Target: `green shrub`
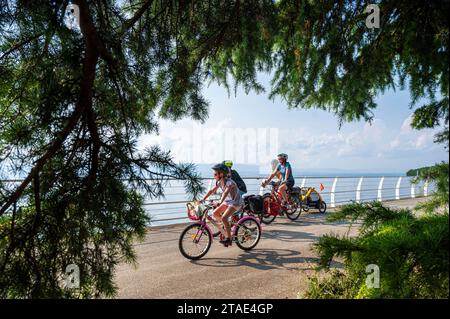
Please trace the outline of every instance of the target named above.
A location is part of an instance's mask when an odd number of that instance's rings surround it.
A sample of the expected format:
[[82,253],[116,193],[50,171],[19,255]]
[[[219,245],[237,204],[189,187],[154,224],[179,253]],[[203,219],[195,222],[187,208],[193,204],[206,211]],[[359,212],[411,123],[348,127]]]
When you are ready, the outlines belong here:
[[[330,274],[323,279],[318,277],[310,278],[309,287],[305,294],[305,298],[448,298],[449,294],[448,274],[449,268],[449,224],[448,213],[438,214],[428,214],[417,218],[409,210],[397,210],[386,208],[380,202],[361,204],[353,204],[343,207],[341,211],[331,216],[329,220],[342,220],[361,221],[360,231],[358,236],[351,238],[345,236],[331,235],[324,235],[314,246],[320,257],[320,268],[328,270],[333,257],[342,257],[345,265],[345,271],[332,270]],[[367,273],[366,268],[370,264],[378,265],[380,273],[380,288],[369,288],[366,284]]]

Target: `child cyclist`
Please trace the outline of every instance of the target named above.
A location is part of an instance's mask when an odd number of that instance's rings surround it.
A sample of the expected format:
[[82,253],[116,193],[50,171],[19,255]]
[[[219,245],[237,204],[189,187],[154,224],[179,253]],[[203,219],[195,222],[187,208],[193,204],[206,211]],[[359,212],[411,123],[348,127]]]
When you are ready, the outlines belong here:
[[216,192],[220,187],[223,193],[215,209],[213,214],[216,221],[222,221],[227,237],[219,241],[226,247],[232,244],[231,235],[231,226],[229,222],[231,215],[240,209],[243,203],[243,201],[236,183],[230,178],[228,176],[229,171],[227,166],[221,163],[211,167],[214,171],[214,178],[216,181],[216,185],[210,190],[207,193],[199,202],[204,202],[208,197]]
[[281,204],[286,205],[288,199],[287,192],[288,188],[292,188],[296,182],[293,177],[292,170],[291,166],[289,162],[287,162],[288,156],[287,154],[282,153],[277,156],[279,163],[274,170],[267,180],[263,181],[262,186],[264,187],[276,176],[281,176],[281,184],[279,188],[279,191],[282,197],[283,203]]

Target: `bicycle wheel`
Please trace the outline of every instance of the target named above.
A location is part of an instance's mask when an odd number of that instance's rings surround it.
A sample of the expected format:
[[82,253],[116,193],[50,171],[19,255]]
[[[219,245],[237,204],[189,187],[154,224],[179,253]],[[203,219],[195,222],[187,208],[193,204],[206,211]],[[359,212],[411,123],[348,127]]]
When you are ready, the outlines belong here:
[[268,225],[274,221],[276,217],[275,215],[271,215],[268,213],[268,209],[272,199],[270,194],[267,194],[263,195],[263,204],[264,206],[263,213],[260,218],[261,222]]
[[300,202],[302,203],[301,206],[304,212],[308,212],[309,210],[309,208],[308,201],[305,199]]
[[180,236],[179,241],[179,249],[182,255],[186,258],[193,260],[199,259],[207,253],[210,248],[212,241],[212,235],[205,227],[200,224],[191,224],[184,229]]
[[327,206],[325,202],[324,201],[320,201],[319,207],[318,209],[320,213],[325,213],[327,208]]
[[258,243],[260,239],[261,235],[261,228],[259,224],[256,220],[251,218],[251,219],[240,220],[236,226],[234,234],[236,245],[241,249],[246,251],[254,248]]
[[290,210],[286,211],[286,214],[287,218],[293,221],[298,219],[300,216],[302,211],[302,207],[301,202],[298,198],[294,197],[291,201],[291,205],[292,207]]

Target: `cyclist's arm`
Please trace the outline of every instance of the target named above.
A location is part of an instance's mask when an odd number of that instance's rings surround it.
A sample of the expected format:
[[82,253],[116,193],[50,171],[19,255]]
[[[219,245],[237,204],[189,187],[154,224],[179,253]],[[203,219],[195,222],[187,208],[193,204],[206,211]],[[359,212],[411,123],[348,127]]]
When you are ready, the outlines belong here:
[[204,202],[208,197],[216,192],[218,188],[218,185],[215,186],[207,192],[207,194],[203,197],[204,198],[199,201]]
[[275,170],[266,180],[265,182],[266,184],[270,182],[273,178],[274,177],[277,175],[278,171],[279,170]]

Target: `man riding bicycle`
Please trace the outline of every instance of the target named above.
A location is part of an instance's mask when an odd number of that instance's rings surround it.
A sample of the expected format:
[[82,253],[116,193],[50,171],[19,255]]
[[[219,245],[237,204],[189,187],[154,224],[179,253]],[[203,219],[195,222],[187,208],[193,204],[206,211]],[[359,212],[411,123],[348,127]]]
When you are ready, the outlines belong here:
[[214,171],[214,178],[216,181],[216,185],[210,190],[207,193],[199,202],[204,202],[209,196],[215,193],[218,189],[220,187],[223,192],[221,197],[213,213],[215,220],[223,223],[227,237],[220,241],[224,246],[228,246],[232,244],[231,235],[231,226],[229,222],[229,218],[242,207],[243,201],[236,183],[232,179],[228,177],[229,169],[222,162],[212,167]]
[[267,180],[263,181],[262,186],[265,187],[276,175],[281,176],[281,184],[278,189],[281,195],[282,199],[282,205],[285,206],[288,200],[287,190],[292,188],[295,183],[293,176],[291,165],[288,161],[287,163],[288,155],[284,153],[282,153],[277,156],[279,164],[277,165],[275,169],[272,173]]

